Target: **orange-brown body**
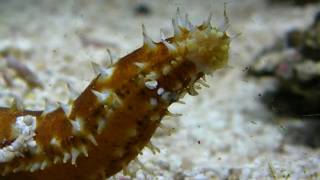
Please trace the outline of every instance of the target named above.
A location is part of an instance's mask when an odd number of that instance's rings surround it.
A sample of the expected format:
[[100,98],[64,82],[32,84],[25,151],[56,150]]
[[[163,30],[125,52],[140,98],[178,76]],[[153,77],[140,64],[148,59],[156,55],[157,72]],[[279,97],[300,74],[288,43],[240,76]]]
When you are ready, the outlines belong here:
[[181,25],[176,27],[179,32],[173,37],[154,44],[145,35],[145,43],[141,48],[122,58],[107,70],[102,70],[78,98],[69,104],[70,113],[61,107],[49,112],[20,110],[16,108],[0,108],[0,148],[8,147],[17,137],[12,134],[12,128],[18,117],[25,117],[29,115],[36,118],[36,127],[33,138],[36,143],[35,150],[22,149],[23,156],[17,155],[12,159],[4,159],[0,166],[0,179],[61,180],[67,179],[72,180],[102,179],[113,175],[128,165],[148,143],[163,117],[168,114],[169,105],[175,102],[187,92],[192,93],[194,83],[206,74],[226,64],[228,58],[229,38],[224,32],[220,32],[205,24],[198,27],[186,28]]

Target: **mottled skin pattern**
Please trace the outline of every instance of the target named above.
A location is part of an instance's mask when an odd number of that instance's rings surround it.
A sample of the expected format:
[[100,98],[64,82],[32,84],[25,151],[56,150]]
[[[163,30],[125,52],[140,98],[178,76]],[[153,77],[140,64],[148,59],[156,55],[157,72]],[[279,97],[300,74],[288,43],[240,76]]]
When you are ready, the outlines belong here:
[[[188,28],[180,24],[174,37],[164,40],[172,44],[171,48],[163,42],[151,44],[146,38],[143,46],[130,54],[122,58],[112,66],[113,72],[108,75],[99,74],[76,100],[70,102],[72,110],[69,115],[60,107],[53,111],[45,114],[41,111],[34,112],[25,110],[18,110],[14,108],[0,108],[0,149],[11,144],[14,140],[11,130],[18,116],[32,115],[38,119],[34,138],[37,145],[37,152],[24,151],[23,157],[19,156],[8,162],[0,163],[0,179],[61,180],[73,180],[102,179],[113,175],[128,165],[148,143],[163,117],[168,114],[168,106],[176,101],[186,93],[192,93],[194,83],[206,74],[210,73],[226,64],[228,59],[229,39],[225,32],[221,32],[205,23],[197,27]],[[109,91],[112,95],[105,101],[100,100],[92,90],[99,92]],[[77,149],[79,153],[73,165],[68,157],[72,150]],[[82,123],[76,132],[72,123],[81,118]],[[148,87],[146,81],[156,81],[155,85]],[[38,166],[34,166],[30,173],[31,166],[39,162]],[[64,164],[63,159],[66,153],[68,155]],[[196,37],[194,42],[185,40],[193,40],[193,36]],[[57,143],[52,143],[54,137]],[[86,153],[83,148],[87,149]]]

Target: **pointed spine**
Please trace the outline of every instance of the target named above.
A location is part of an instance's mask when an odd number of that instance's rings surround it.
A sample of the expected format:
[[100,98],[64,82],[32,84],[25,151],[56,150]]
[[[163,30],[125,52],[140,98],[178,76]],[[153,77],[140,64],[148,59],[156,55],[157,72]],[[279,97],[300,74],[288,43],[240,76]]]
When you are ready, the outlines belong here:
[[103,93],[100,92],[95,90],[91,90],[91,92],[95,95],[99,102],[100,103],[106,103],[107,100],[111,97],[111,93],[107,91]]
[[87,134],[87,138],[93,145],[98,146],[98,144],[95,138],[92,134],[89,134],[88,136]]
[[143,36],[144,46],[146,46],[151,49],[155,49],[157,47],[156,45],[148,35],[147,35],[145,26],[144,25],[143,23],[142,25],[142,32]]
[[179,26],[176,20],[177,19],[172,19],[172,24],[174,32],[174,36],[179,37],[181,35],[181,31]]
[[13,100],[11,105],[11,109],[13,110],[20,111],[20,112],[24,110],[24,106],[22,100],[21,99],[17,97],[13,97]]
[[107,51],[110,61],[110,62],[111,67],[114,63],[114,58],[110,50],[111,49],[107,49]]
[[69,117],[71,115],[72,109],[72,105],[65,104],[63,103],[59,103],[60,106],[64,112],[66,117]]
[[166,47],[170,53],[174,53],[177,52],[177,48],[175,47],[176,46],[170,43],[165,40],[162,41],[162,42]]
[[78,149],[74,148],[72,148],[71,151],[71,163],[72,165],[76,165],[76,161],[80,153]]

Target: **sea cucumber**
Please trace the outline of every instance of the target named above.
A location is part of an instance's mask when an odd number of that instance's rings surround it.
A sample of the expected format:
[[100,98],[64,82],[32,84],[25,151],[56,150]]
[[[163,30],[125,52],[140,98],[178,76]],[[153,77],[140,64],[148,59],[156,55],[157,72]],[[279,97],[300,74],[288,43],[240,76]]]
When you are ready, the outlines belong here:
[[73,180],[102,179],[113,175],[128,165],[148,143],[163,117],[170,114],[168,110],[169,105],[177,101],[187,93],[195,95],[194,83],[201,82],[204,76],[226,65],[228,61],[230,39],[225,31],[211,26],[210,19],[199,26],[192,25],[187,16],[183,19],[179,14],[172,20],[173,24],[174,36],[169,38],[162,37],[162,41],[155,43],[147,35],[143,25],[143,34],[144,42],[142,47],[120,59],[109,67],[101,67],[94,64],[94,69],[98,72],[97,76],[79,96],[68,104],[61,104],[57,107],[49,107],[42,111],[35,111],[25,110],[16,103],[11,107],[0,107],[0,167],[1,179],[16,179],[44,180],[63,179]]

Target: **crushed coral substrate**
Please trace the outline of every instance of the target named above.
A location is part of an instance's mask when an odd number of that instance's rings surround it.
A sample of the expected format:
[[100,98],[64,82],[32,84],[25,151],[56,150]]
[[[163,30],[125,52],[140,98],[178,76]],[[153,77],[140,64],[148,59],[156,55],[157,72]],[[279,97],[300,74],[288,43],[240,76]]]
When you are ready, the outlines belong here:
[[[269,7],[263,1],[246,0],[242,1],[230,1],[227,5],[230,24],[229,30],[234,37],[231,41],[231,59],[228,67],[220,71],[212,77],[206,77],[210,88],[202,88],[196,99],[186,95],[183,100],[186,104],[175,104],[170,107],[171,111],[183,115],[164,121],[164,128],[160,128],[152,138],[152,143],[162,151],[155,155],[148,149],[138,156],[139,162],[128,167],[133,170],[138,169],[136,179],[211,179],[233,178],[250,179],[273,179],[277,178],[300,179],[318,179],[320,171],[320,154],[319,147],[310,147],[298,140],[304,138],[303,134],[292,136],[296,129],[302,129],[306,125],[299,120],[289,122],[274,118],[270,112],[260,104],[259,96],[267,88],[272,88],[272,84],[260,84],[244,77],[246,69],[254,57],[264,46],[269,45],[285,32],[293,28],[306,26],[311,22],[313,16],[319,8],[319,3],[300,7],[285,6],[285,5]],[[218,25],[223,24],[223,2],[186,0],[182,1],[145,1],[151,10],[149,14],[136,16],[134,12],[135,1],[114,0],[104,1],[40,1],[0,1],[0,51],[9,47],[19,49],[21,60],[32,72],[36,72],[40,82],[44,83],[43,89],[37,88],[27,92],[28,85],[16,76],[15,71],[6,69],[4,61],[0,60],[0,72],[6,71],[13,84],[9,86],[0,77],[0,106],[10,105],[13,95],[23,99],[24,105],[30,109],[42,109],[47,101],[54,102],[58,101],[66,102],[70,96],[70,92],[64,82],[69,82],[77,92],[82,92],[95,75],[91,68],[91,61],[101,64],[110,64],[110,58],[105,48],[109,49],[116,60],[142,45],[141,25],[143,23],[153,40],[160,41],[159,29],[163,28],[166,37],[172,35],[170,20],[178,5],[182,12],[188,12],[189,17],[194,24],[199,24],[213,11],[213,22]],[[120,173],[116,177],[124,178],[124,174]],[[137,167],[140,161],[145,168]]]

